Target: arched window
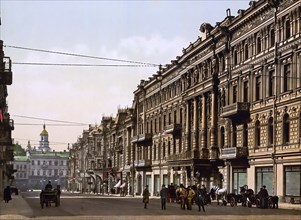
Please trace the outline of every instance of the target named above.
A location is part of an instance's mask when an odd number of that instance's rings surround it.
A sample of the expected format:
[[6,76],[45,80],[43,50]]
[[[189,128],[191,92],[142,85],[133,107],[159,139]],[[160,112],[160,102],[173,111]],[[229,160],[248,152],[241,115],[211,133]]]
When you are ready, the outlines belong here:
[[290,139],[290,128],[289,115],[287,114],[285,114],[283,118],[283,144],[288,144]]
[[223,148],[224,148],[225,144],[225,131],[224,127],[221,127],[220,134],[221,134],[220,141],[221,139],[220,143],[220,147]]
[[273,128],[274,130],[273,122],[274,124],[273,119],[273,117],[270,117],[268,123],[268,144],[269,146],[273,145],[274,137],[274,133]]
[[255,124],[255,140],[254,144],[255,142],[255,146],[257,149],[260,145],[260,123],[258,119]]
[[243,147],[248,147],[248,126],[249,125],[245,124],[243,126]]

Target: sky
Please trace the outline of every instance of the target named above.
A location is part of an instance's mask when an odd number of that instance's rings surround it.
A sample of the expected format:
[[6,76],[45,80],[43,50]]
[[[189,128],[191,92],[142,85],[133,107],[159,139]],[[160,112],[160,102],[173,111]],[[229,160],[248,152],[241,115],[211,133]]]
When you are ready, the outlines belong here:
[[[7,99],[9,112],[16,125],[11,137],[25,149],[29,140],[32,146],[37,146],[44,123],[49,134],[50,148],[57,151],[67,150],[68,143],[73,144],[90,125],[99,125],[103,116],[116,116],[118,108],[132,107],[133,94],[141,80],[146,80],[158,71],[158,66],[120,66],[135,64],[127,62],[118,62],[113,60],[122,60],[165,65],[182,55],[182,49],[188,47],[190,43],[196,41],[200,35],[199,26],[205,22],[215,26],[217,22],[224,20],[228,7],[231,11],[231,15],[236,16],[239,9],[248,9],[249,0],[199,0],[191,1],[185,0],[145,1],[88,1],[84,0],[72,1],[37,0],[33,1],[0,0],[1,23],[0,30],[0,38],[4,43],[4,54],[12,59],[13,84],[8,87],[8,95]],[[19,63],[75,64],[88,64],[97,66],[28,65]],[[88,56],[88,57],[64,55],[59,53],[41,52],[41,50]],[[74,124],[64,122],[75,122],[81,124]]]

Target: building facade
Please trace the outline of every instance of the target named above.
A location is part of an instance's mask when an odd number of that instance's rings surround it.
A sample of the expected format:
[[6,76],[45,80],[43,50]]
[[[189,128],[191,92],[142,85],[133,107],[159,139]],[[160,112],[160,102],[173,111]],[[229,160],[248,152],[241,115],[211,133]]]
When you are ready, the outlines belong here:
[[30,142],[28,142],[26,152],[26,156],[15,156],[13,165],[16,172],[14,175],[15,183],[18,188],[22,190],[35,189],[43,189],[50,180],[55,188],[58,184],[62,189],[66,188],[69,152],[63,151],[64,152],[51,151],[51,148],[49,146],[48,133],[44,124],[40,137],[39,145],[37,148],[31,146]]
[[3,189],[8,185],[11,185],[13,180],[13,172],[14,172],[12,164],[13,158],[13,148],[12,144],[13,142],[11,134],[14,129],[14,120],[10,119],[10,115],[8,111],[8,107],[6,99],[8,95],[7,90],[7,85],[12,85],[12,78],[11,61],[9,57],[4,56],[3,46],[3,42],[4,41],[0,40],[0,56],[1,60],[0,67],[0,197],[2,198]]
[[[178,184],[191,185],[200,183],[209,188],[215,185],[227,188],[228,192],[238,193],[239,186],[247,185],[256,192],[265,184],[270,194],[279,196],[281,200],[286,201],[301,197],[301,44],[301,2],[292,0],[260,0],[250,2],[250,7],[245,10],[239,10],[237,16],[232,16],[230,9],[226,9],[226,18],[214,26],[204,22],[200,27],[200,37],[183,50],[183,54],[163,67],[147,80],[142,80],[135,91],[132,108],[120,119],[120,111],[103,133],[102,125],[98,126],[102,131],[97,135],[102,147],[102,152],[98,164],[105,164],[99,172],[100,185],[105,183],[104,174],[109,167],[108,175],[116,184],[120,180],[128,184],[127,194],[142,194],[143,186],[148,185],[152,195],[157,195],[162,184]],[[94,172],[90,163],[95,162],[93,151],[89,151],[91,160],[82,166]],[[78,160],[89,158],[84,153]],[[89,142],[83,148],[89,149]],[[115,187],[110,185],[107,190]],[[94,138],[94,133],[88,133]]]

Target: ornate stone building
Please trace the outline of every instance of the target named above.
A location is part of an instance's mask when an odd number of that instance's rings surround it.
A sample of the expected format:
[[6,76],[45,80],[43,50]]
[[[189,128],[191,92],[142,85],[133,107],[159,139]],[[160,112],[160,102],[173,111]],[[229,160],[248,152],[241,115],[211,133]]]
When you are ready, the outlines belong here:
[[237,16],[232,16],[230,9],[226,10],[226,18],[214,26],[204,22],[200,27],[200,37],[183,50],[183,54],[162,68],[147,80],[142,80],[135,91],[132,111],[125,115],[124,123],[116,123],[108,128],[110,142],[104,144],[107,157],[112,159],[112,169],[122,174],[119,178],[127,182],[134,191],[127,192],[141,194],[144,185],[148,185],[152,195],[157,195],[162,184],[179,184],[190,185],[198,183],[205,184],[207,188],[217,185],[228,188],[228,192],[238,192],[239,187],[246,184],[257,193],[262,185],[266,185],[270,194],[274,194],[285,200],[301,196],[301,50],[301,2],[292,0],[260,0],[250,2],[250,7],[245,10],[239,10]]
[[4,56],[3,46],[3,42],[4,41],[0,40],[0,56],[1,60],[0,65],[0,196],[2,199],[2,194],[4,189],[7,185],[11,185],[13,181],[13,172],[14,172],[12,163],[13,159],[13,147],[12,145],[13,141],[11,135],[13,129],[14,131],[14,121],[10,117],[10,115],[8,111],[8,107],[6,99],[8,95],[7,90],[7,85],[12,85],[12,80],[11,59]]

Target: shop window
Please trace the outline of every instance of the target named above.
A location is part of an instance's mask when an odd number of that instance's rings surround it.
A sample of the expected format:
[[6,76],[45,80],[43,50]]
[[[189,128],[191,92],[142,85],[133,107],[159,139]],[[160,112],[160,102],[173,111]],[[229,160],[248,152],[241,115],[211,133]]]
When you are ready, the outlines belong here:
[[263,185],[265,185],[269,193],[271,193],[273,189],[273,167],[257,167],[256,170],[256,187],[255,194],[257,194],[259,192]]
[[233,172],[233,193],[238,194],[240,194],[240,187],[245,186],[243,185],[247,185],[247,170],[246,168],[240,169],[235,169],[234,167]]
[[285,195],[288,196],[300,196],[301,194],[301,166],[299,165],[295,165],[297,166],[285,166]]

